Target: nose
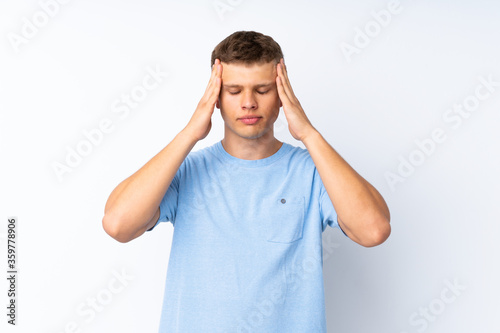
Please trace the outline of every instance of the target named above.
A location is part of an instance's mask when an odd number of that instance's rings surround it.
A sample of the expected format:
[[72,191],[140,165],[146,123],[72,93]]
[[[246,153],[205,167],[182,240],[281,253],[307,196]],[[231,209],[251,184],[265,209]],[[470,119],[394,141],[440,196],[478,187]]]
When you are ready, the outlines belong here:
[[251,92],[247,92],[242,95],[242,99],[241,104],[242,102],[242,108],[246,110],[253,110],[257,108],[257,102],[253,93]]

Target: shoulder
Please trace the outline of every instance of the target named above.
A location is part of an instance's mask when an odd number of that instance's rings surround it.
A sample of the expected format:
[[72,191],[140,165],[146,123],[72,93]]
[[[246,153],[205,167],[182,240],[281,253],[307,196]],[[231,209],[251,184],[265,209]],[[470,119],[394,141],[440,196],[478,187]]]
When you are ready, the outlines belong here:
[[207,165],[213,163],[217,159],[217,155],[216,148],[217,143],[207,146],[206,146],[190,152],[189,153],[184,160],[181,166],[185,168],[191,168],[196,167],[202,165]]
[[308,150],[299,146],[295,146],[285,142],[283,144],[288,146],[289,153],[289,159],[296,163],[304,164],[310,166],[314,166],[314,164]]

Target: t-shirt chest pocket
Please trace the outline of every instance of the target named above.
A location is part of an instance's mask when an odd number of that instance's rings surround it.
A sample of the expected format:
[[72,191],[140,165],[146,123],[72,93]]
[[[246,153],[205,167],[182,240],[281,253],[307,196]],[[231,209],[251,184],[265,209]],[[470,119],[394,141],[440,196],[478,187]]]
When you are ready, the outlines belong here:
[[297,196],[288,196],[284,195],[282,196],[272,198],[269,203],[268,208],[264,213],[264,228],[267,241],[279,243],[290,243],[298,240],[302,238],[304,221],[304,198]]

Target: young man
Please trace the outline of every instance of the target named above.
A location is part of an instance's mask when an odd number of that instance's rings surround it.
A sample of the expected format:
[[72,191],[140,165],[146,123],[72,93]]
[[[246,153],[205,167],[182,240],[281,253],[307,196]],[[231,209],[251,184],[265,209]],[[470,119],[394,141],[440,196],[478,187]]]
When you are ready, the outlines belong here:
[[[166,147],[139,170],[116,187],[106,203],[103,227],[108,234],[120,242],[127,242],[154,228],[161,221],[172,221],[174,231],[168,270],[159,332],[326,332],[322,267],[322,233],[328,225],[339,228],[352,240],[366,247],[375,246],[385,241],[390,233],[390,217],[387,205],[377,190],[352,169],[311,124],[290,85],[280,46],[271,37],[250,31],[239,31],[224,39],[212,52],[212,73],[207,89],[188,124]],[[214,107],[219,108],[225,124],[224,138],[209,147],[193,152],[192,148],[209,134]],[[291,135],[305,144],[305,149],[281,142],[274,137],[273,125],[278,116],[282,106]]]

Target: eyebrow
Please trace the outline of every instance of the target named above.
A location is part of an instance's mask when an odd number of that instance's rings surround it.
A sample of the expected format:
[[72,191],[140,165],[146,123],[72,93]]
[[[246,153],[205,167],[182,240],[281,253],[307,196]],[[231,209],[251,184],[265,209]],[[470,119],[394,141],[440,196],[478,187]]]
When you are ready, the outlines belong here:
[[[243,85],[233,84],[223,84],[223,87],[226,88],[241,88],[242,86]],[[256,88],[267,87],[271,86],[275,83],[263,83],[255,86]]]

